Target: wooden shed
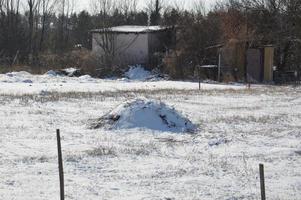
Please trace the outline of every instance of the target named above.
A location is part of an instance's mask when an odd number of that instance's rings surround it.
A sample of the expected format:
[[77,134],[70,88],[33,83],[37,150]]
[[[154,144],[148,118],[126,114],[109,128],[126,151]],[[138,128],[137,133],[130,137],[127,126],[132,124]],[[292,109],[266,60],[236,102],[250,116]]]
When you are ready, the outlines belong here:
[[273,81],[274,52],[274,47],[270,45],[262,46],[254,46],[246,48],[247,44],[246,42],[237,40],[231,40],[225,45],[220,49],[221,57],[221,71],[224,78],[228,75],[234,76],[233,81],[244,80],[248,82],[259,82],[257,83],[265,82],[269,82]]

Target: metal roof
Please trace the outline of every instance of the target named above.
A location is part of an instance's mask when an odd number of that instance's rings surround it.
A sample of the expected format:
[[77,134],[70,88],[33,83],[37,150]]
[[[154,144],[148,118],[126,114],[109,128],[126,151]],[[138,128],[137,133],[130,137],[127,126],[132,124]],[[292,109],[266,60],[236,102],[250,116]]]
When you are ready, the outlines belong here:
[[92,33],[102,33],[106,32],[117,33],[143,33],[156,32],[165,30],[170,28],[171,27],[155,26],[132,26],[126,25],[124,26],[120,26],[112,27],[108,28],[98,29],[91,30]]

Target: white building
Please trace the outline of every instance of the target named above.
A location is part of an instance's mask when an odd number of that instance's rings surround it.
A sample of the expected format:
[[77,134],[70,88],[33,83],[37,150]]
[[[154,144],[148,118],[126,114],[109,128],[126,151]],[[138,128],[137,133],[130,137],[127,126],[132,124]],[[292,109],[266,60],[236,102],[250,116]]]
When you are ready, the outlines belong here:
[[153,64],[154,56],[158,52],[163,52],[168,49],[174,40],[174,29],[169,27],[151,26],[120,26],[103,29],[96,29],[91,31],[92,35],[92,51],[100,56],[104,59],[111,59],[114,64],[123,66],[130,65],[139,64],[149,66]]

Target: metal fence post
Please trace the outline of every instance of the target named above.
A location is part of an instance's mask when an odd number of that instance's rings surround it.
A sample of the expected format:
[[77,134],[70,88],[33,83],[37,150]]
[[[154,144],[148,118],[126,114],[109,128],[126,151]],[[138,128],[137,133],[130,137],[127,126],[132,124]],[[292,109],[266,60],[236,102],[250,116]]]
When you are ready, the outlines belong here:
[[265,187],[264,171],[264,166],[263,164],[259,164],[260,181],[261,195],[261,200],[266,200]]
[[59,171],[60,187],[60,200],[64,200],[64,174],[63,169],[62,152],[61,147],[60,130],[58,129],[56,130],[57,136],[57,141],[58,157],[58,163]]

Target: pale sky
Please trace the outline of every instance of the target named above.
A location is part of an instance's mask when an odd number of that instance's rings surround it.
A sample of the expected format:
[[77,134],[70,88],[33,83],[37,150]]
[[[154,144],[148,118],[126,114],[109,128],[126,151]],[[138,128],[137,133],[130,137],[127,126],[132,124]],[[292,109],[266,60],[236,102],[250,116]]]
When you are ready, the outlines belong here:
[[[166,0],[172,5],[174,3],[178,2],[183,2],[179,4],[179,5],[183,5],[183,3],[184,1],[184,5],[187,9],[191,8],[194,3],[194,2],[199,1],[203,1],[208,9],[209,8],[218,0]],[[74,0],[76,5],[77,11],[86,10],[90,11],[91,9],[90,4],[90,0]],[[149,0],[138,0],[139,6],[139,8],[143,8],[146,6],[143,4]]]

